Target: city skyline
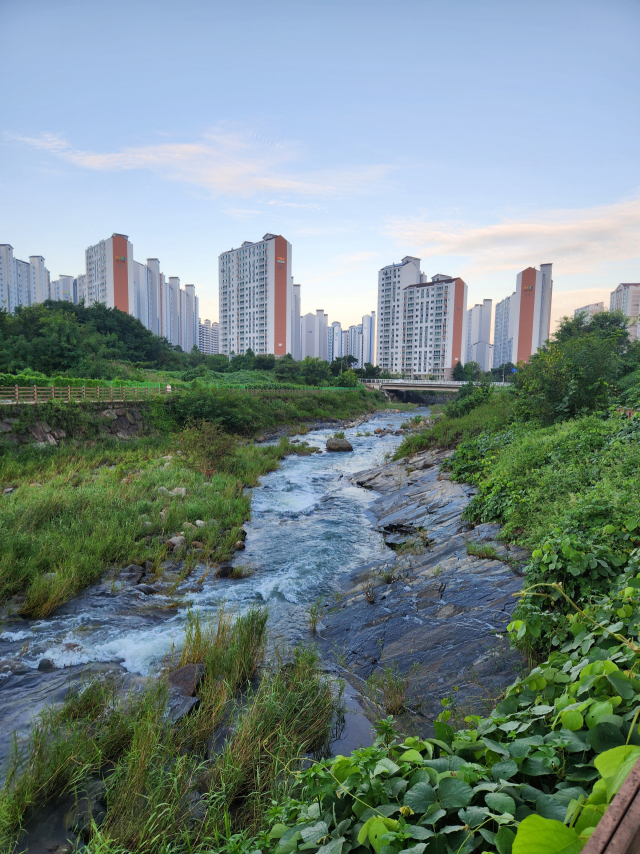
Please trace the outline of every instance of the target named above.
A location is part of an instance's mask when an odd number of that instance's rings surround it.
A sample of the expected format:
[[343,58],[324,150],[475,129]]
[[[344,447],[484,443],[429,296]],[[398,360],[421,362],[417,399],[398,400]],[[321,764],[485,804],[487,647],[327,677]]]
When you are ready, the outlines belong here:
[[[512,287],[512,275],[537,259],[553,261],[555,284],[551,323],[579,306],[602,301],[617,283],[640,279],[640,179],[635,145],[640,117],[631,106],[638,83],[640,7],[629,0],[605,8],[594,2],[519,4],[488,2],[370,4],[325,2],[321,7],[247,2],[232,8],[190,0],[179,13],[171,4],[114,0],[109,18],[90,0],[80,16],[72,0],[51,4],[5,0],[0,38],[0,68],[8,81],[0,130],[0,182],[6,202],[0,211],[0,229],[22,258],[36,251],[45,256],[54,276],[74,273],[74,246],[91,246],[97,234],[132,233],[142,258],[162,248],[164,269],[198,285],[204,317],[217,317],[216,257],[237,242],[236,234],[284,233],[296,247],[296,278],[305,284],[309,308],[320,307],[346,324],[358,323],[364,306],[375,305],[377,271],[393,257],[420,255],[427,276],[449,269],[469,283],[469,303],[501,299]],[[536,61],[522,62],[522,44],[535,46]],[[51,45],[74,62],[51,63]],[[392,33],[408,40],[408,49],[398,50]],[[26,38],[30,62],[21,61]],[[271,45],[287,43],[287,51],[273,51]]]

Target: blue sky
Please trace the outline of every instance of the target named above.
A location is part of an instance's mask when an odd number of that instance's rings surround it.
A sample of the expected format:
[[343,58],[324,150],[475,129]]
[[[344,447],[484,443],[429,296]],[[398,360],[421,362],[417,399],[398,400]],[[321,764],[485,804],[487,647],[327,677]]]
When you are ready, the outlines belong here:
[[198,285],[202,316],[217,317],[217,255],[267,232],[281,233],[292,242],[294,276],[302,285],[303,312],[324,308],[330,319],[351,323],[376,306],[377,269],[408,254],[421,257],[424,272],[462,275],[469,286],[469,305],[488,297],[498,300],[513,290],[517,272],[526,266],[554,262],[554,318],[583,303],[603,299],[619,281],[640,281],[640,2],[636,0],[511,0],[507,2],[451,0],[260,2],[37,0],[0,0],[0,242],[11,242],[18,257],[42,253],[53,276],[82,272],[86,246],[117,231],[129,234],[137,261],[159,256],[164,273]]

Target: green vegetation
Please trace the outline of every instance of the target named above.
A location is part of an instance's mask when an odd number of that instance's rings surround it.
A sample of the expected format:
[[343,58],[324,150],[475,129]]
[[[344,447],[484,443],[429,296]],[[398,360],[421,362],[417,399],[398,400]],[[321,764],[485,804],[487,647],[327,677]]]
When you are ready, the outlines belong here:
[[[0,827],[13,833],[40,791],[50,794],[80,782],[79,764],[95,776],[97,763],[110,763],[107,819],[88,844],[95,853],[160,851],[176,852],[354,854],[457,854],[474,851],[507,854],[580,852],[640,754],[640,500],[638,493],[640,414],[631,411],[640,399],[640,345],[631,343],[619,315],[604,313],[590,320],[565,320],[552,341],[526,365],[519,364],[512,389],[496,391],[483,384],[466,385],[431,427],[405,438],[396,458],[429,448],[456,449],[447,464],[453,478],[475,484],[477,491],[465,514],[474,522],[500,522],[503,537],[532,549],[521,599],[509,629],[512,642],[530,657],[531,670],[510,687],[489,715],[456,719],[446,697],[431,739],[406,738],[395,733],[392,717],[378,723],[375,745],[301,768],[299,756],[326,743],[336,708],[329,686],[318,677],[313,654],[305,649],[264,677],[231,741],[212,763],[198,753],[206,732],[200,710],[179,727],[162,727],[147,709],[161,709],[162,686],[140,697],[134,739],[124,723],[113,731],[121,705],[109,702],[109,714],[100,713],[102,700],[69,701],[91,712],[68,712],[34,737],[28,758],[17,760],[0,804]],[[252,409],[228,390],[223,401],[215,389],[182,394],[163,416],[174,425],[184,426],[184,477],[244,477],[264,462],[254,447],[228,448],[220,428],[237,418],[236,432],[249,434]],[[387,667],[366,689],[379,707],[395,714],[405,706],[411,685],[399,672]],[[210,668],[218,680],[203,704],[209,722],[251,670],[250,663],[235,671],[231,663]],[[194,623],[182,661],[194,660],[195,650],[216,646],[212,636]],[[74,736],[97,717],[105,729],[99,752]],[[205,816],[191,825],[188,794],[195,789],[204,795]],[[259,631],[246,629],[248,650],[242,661],[257,661],[262,642]],[[271,413],[265,391],[263,424],[290,405],[281,395]],[[357,391],[331,393],[349,405],[368,405]],[[469,542],[469,553],[492,560],[495,551]],[[375,600],[373,579],[362,581],[367,600]],[[163,735],[156,745],[148,734],[154,725]],[[215,426],[192,425],[195,419],[213,422]],[[221,702],[219,685],[231,686]],[[93,722],[96,740],[103,731]]]
[[[290,662],[279,662],[262,672],[257,688],[249,688],[261,661],[265,642],[266,610],[254,609],[233,621],[222,612],[214,622],[204,622],[192,615],[183,649],[175,655],[157,680],[151,680],[142,692],[123,699],[112,685],[93,681],[70,694],[62,708],[44,710],[24,751],[17,750],[0,794],[0,851],[12,851],[21,828],[35,818],[44,804],[66,793],[95,790],[97,780],[105,780],[101,827],[86,821],[76,830],[93,851],[180,852],[233,850],[238,840],[260,829],[276,795],[284,791],[283,773],[293,769],[303,754],[325,748],[340,703],[327,681],[318,674],[316,655],[310,650],[296,649]],[[167,717],[170,669],[187,664],[203,664],[203,674],[195,691],[199,702],[190,715],[172,723]],[[212,732],[233,720],[226,740],[212,747]],[[237,704],[241,691],[246,693],[241,705]]]
[[0,386],[16,385],[102,385],[115,381],[119,384],[172,384],[175,388],[197,381],[201,385],[273,387],[304,385],[311,386],[357,387],[361,378],[374,378],[382,375],[381,370],[367,363],[363,369],[352,369],[356,359],[350,355],[330,363],[310,356],[298,363],[289,354],[277,360],[271,355],[256,354],[249,348],[244,354],[204,355],[195,348],[189,353],[152,334],[136,319],[124,312],[97,303],[91,306],[75,305],[65,301],[48,301],[31,307],[19,307],[13,315],[0,309]]
[[[396,458],[427,448],[457,448],[448,465],[453,478],[476,484],[478,492],[465,513],[470,520],[501,522],[504,538],[532,548],[521,599],[509,629],[512,641],[530,656],[532,670],[510,687],[489,717],[470,716],[454,724],[446,699],[432,739],[396,738],[390,721],[381,724],[375,746],[317,764],[300,776],[296,798],[283,805],[281,819],[270,831],[272,843],[259,839],[263,851],[283,853],[299,850],[387,854],[479,851],[548,854],[562,850],[579,853],[640,754],[640,502],[638,491],[640,416],[628,410],[640,397],[638,386],[640,355],[617,315],[605,315],[596,322],[565,320],[554,340],[526,365],[519,365],[513,390],[505,394],[478,386],[465,388],[434,426],[404,440]],[[469,553],[494,559],[495,551],[469,542]]]
[[[249,394],[240,390],[208,388],[150,402],[151,416],[164,436],[140,439],[124,444],[110,439],[98,440],[93,448],[65,443],[59,448],[4,447],[0,452],[2,487],[16,489],[3,497],[3,512],[0,521],[0,602],[16,595],[27,595],[19,607],[23,615],[44,616],[98,578],[111,566],[119,567],[151,560],[157,568],[167,554],[163,539],[183,530],[185,522],[216,520],[214,524],[191,534],[186,529],[187,549],[194,538],[204,544],[204,560],[219,561],[229,555],[250,512],[250,500],[242,492],[244,485],[254,485],[262,474],[274,469],[286,453],[310,453],[306,445],[291,444],[284,438],[276,447],[239,443],[228,432],[248,435],[283,424],[300,424],[307,420],[351,416],[374,409],[379,395],[361,389],[352,391],[286,392]],[[38,417],[58,422],[57,412],[81,424],[88,411],[84,406],[53,403],[38,408]],[[176,487],[186,489],[184,497],[167,494]]]

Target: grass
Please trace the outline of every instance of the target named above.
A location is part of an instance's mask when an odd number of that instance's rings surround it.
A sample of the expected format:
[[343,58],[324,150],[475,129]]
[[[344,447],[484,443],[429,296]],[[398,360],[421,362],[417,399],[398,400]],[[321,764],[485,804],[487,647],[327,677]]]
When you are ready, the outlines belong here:
[[[303,754],[317,752],[327,745],[340,702],[328,682],[319,675],[315,652],[298,648],[289,662],[281,660],[263,675],[258,688],[240,703],[236,702],[255,675],[264,650],[267,611],[255,608],[234,620],[222,611],[215,620],[203,621],[193,614],[188,622],[184,646],[167,661],[164,671],[140,693],[122,697],[113,684],[94,681],[71,693],[62,707],[43,711],[24,750],[16,750],[0,795],[0,851],[12,851],[21,830],[47,802],[82,788],[100,776],[106,781],[106,818],[89,843],[91,851],[125,851],[143,854],[159,851],[219,850],[219,842],[240,831],[257,831],[271,802],[282,787],[282,774],[294,770]],[[206,670],[197,692],[199,706],[187,717],[170,726],[164,717],[169,687],[165,677],[173,667],[189,663],[202,663]],[[207,744],[217,726],[235,719],[235,733],[220,754],[208,757]],[[199,820],[193,821],[197,803]]]
[[440,418],[428,429],[405,437],[393,456],[395,461],[429,449],[450,449],[455,447],[462,441],[477,435],[486,429],[497,430],[507,424],[512,416],[513,404],[509,395],[497,393],[487,403],[479,406],[463,416],[455,418]]
[[[243,486],[256,484],[260,476],[276,468],[280,460],[294,449],[286,439],[275,446],[240,445],[214,470],[209,469],[210,460],[202,469],[180,450],[180,442],[172,438],[148,438],[122,444],[106,440],[91,448],[64,447],[38,451],[27,448],[14,455],[2,457],[1,482],[18,486],[14,493],[2,497],[2,514],[0,524],[0,602],[20,593],[26,597],[20,606],[21,614],[41,618],[100,577],[108,567],[142,563],[150,559],[156,566],[166,557],[166,547],[156,539],[182,530],[184,522],[200,519],[217,523],[185,533],[188,545],[193,539],[205,543],[204,560],[219,561],[231,555],[242,525],[250,514],[250,498],[243,494]],[[185,487],[186,497],[175,497],[157,490]]]
[[404,710],[409,690],[411,678],[411,673],[405,675],[401,674],[396,663],[383,665],[366,680],[364,694],[370,706],[378,713],[384,712],[389,715],[398,715]]
[[309,606],[308,613],[309,627],[312,635],[316,636],[317,630],[317,626],[322,614],[322,597],[318,597],[310,607]]
[[485,544],[481,544],[467,539],[466,546],[466,555],[475,556],[480,558],[494,560],[503,560],[496,551],[494,547]]
[[[43,617],[98,579],[109,568],[152,561],[157,568],[166,557],[166,548],[158,539],[183,530],[184,523],[198,519],[216,522],[194,531],[185,530],[188,546],[193,539],[203,543],[206,551],[199,559],[217,562],[231,555],[244,521],[250,517],[250,499],[242,489],[256,484],[260,476],[275,469],[284,455],[312,453],[305,443],[292,443],[284,437],[276,446],[237,443],[214,425],[213,431],[206,425],[191,425],[175,437],[140,438],[124,444],[105,438],[92,447],[71,445],[39,450],[27,447],[0,456],[0,486],[17,486],[13,493],[0,497],[0,603],[18,595],[17,605],[23,616]],[[187,495],[175,497],[157,490],[184,487]],[[187,569],[196,563],[187,553]]]

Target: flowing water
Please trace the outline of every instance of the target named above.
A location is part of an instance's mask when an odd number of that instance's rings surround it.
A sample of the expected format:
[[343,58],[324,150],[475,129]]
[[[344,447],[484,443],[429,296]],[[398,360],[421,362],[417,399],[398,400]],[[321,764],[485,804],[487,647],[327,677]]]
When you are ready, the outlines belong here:
[[[247,527],[246,549],[234,560],[251,568],[252,574],[242,580],[216,579],[200,565],[189,580],[170,593],[145,596],[129,584],[103,583],[92,586],[44,620],[16,620],[0,627],[0,761],[6,755],[14,729],[22,737],[28,730],[30,720],[45,704],[60,701],[73,681],[92,673],[118,673],[130,684],[152,674],[168,653],[183,640],[185,619],[190,609],[213,614],[224,602],[226,609],[240,612],[255,604],[268,604],[270,643],[292,643],[309,638],[307,609],[318,597],[330,595],[337,587],[337,577],[342,573],[391,555],[366,510],[378,494],[351,485],[347,480],[350,474],[380,464],[402,439],[392,435],[376,436],[373,431],[376,427],[397,429],[407,417],[406,413],[379,413],[359,427],[344,430],[354,449],[352,453],[324,453],[325,443],[333,431],[325,429],[310,432],[303,439],[323,449],[323,454],[288,457],[252,491],[252,518]],[[52,662],[56,669],[42,671],[43,659]],[[202,591],[190,592],[194,580],[202,583]]]

